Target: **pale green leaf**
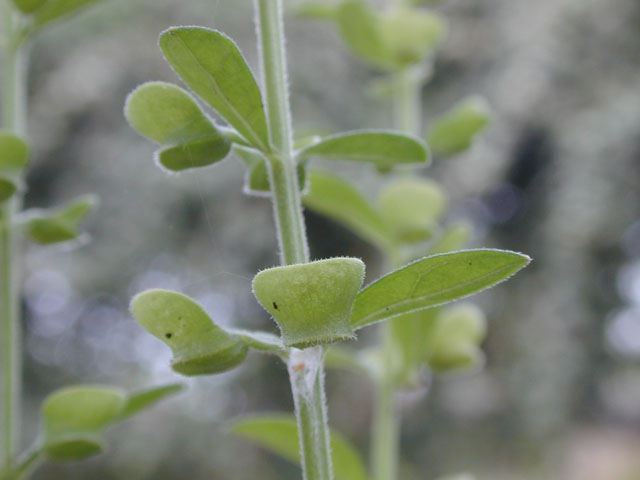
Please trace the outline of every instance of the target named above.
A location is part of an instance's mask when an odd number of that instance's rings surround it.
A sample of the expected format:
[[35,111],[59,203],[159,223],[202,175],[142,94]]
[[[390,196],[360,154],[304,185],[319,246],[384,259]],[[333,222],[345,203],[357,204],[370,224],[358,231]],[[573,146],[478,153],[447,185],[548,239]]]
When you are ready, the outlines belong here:
[[[295,418],[283,415],[264,415],[241,419],[233,423],[230,429],[232,433],[248,439],[266,449],[296,464],[300,464],[298,432]],[[368,476],[362,460],[354,446],[343,436],[335,431],[331,431],[331,441],[332,463],[335,480],[367,480]]]
[[428,151],[424,143],[413,137],[397,133],[382,131],[354,131],[326,137],[319,142],[305,148],[298,153],[298,157],[302,159],[320,158],[319,159],[361,162],[366,162],[377,166],[386,168],[398,165],[411,165],[420,164],[425,165],[429,159]]
[[490,124],[491,114],[487,103],[482,97],[471,97],[462,101],[451,110],[436,120],[429,130],[427,136],[429,144],[435,153],[449,155],[461,152],[470,148],[476,137]]
[[22,168],[27,165],[28,157],[28,147],[24,140],[14,134],[4,131],[0,131],[0,170],[5,171],[10,171]]
[[165,148],[157,151],[155,157],[158,164],[167,170],[176,172],[194,168],[205,167],[217,162],[227,157],[230,151],[231,143],[220,132],[219,134],[204,139],[196,140]]
[[143,328],[170,347],[173,353],[172,368],[177,372],[188,376],[220,373],[234,368],[244,361],[249,347],[236,337],[216,325],[200,305],[188,297],[179,293],[158,289],[142,292],[132,300],[130,308],[132,314]]
[[388,52],[382,37],[380,20],[377,14],[366,2],[359,0],[349,0],[343,2],[338,9],[336,19],[340,32],[345,42],[361,59],[381,68],[389,68]]
[[326,216],[342,224],[366,240],[383,249],[390,243],[390,233],[379,214],[362,194],[344,179],[336,175],[327,172],[312,170],[309,174],[309,190],[303,197],[303,203],[305,207],[315,212]]
[[338,5],[327,5],[326,2],[310,1],[302,4],[296,10],[297,15],[304,18],[320,20],[335,20],[338,13]]
[[46,398],[42,406],[43,438],[44,450],[49,458],[55,460],[70,460],[82,458],[99,453],[102,449],[102,444],[100,438],[102,431],[117,419],[124,407],[126,400],[125,393],[118,388],[98,386],[76,386],[62,389],[52,394]]
[[98,204],[98,198],[94,195],[84,195],[74,200],[65,206],[50,212],[37,210],[29,214],[25,223],[27,232],[32,239],[37,243],[45,245],[69,241],[78,238],[79,234],[79,225],[86,217]]
[[305,264],[299,264],[272,268],[259,272],[253,280],[253,291],[260,304],[271,314],[281,328],[283,341],[286,346],[303,347],[319,344],[326,344],[353,337],[353,332],[349,323],[349,319],[354,299],[362,283],[364,275],[364,264],[357,258],[332,258]]
[[424,241],[430,237],[446,209],[447,205],[447,198],[441,187],[432,180],[415,177],[406,177],[392,181],[379,194],[377,202],[380,215],[397,241],[405,243],[412,243]]
[[356,299],[351,318],[351,324],[355,329],[404,314],[444,304],[470,295],[491,287],[505,280],[530,263],[529,256],[514,252],[489,249],[479,249],[432,256],[419,260],[389,274],[371,284],[361,291]]
[[256,148],[265,152],[270,150],[267,124],[261,92],[251,71],[236,44],[227,36],[214,30],[200,27],[171,27],[160,36],[160,45],[167,60],[189,88],[207,102]]
[[231,334],[232,333],[240,339],[251,348],[263,352],[271,352],[282,355],[286,355],[286,350],[280,337],[267,332],[257,331],[250,331],[238,329],[230,330]]
[[470,224],[466,222],[459,222],[445,229],[434,241],[429,248],[429,255],[433,255],[443,253],[447,253],[464,248],[468,243],[471,237],[472,232],[472,228]]
[[136,392],[128,396],[121,412],[120,411],[119,419],[125,419],[134,415],[141,411],[154,405],[168,396],[173,395],[179,392],[183,389],[183,386],[179,384],[172,384],[159,387],[155,387]]
[[11,180],[0,176],[0,202],[3,202],[9,199],[13,196],[17,189],[16,184]]
[[425,10],[401,7],[391,9],[381,16],[379,22],[380,35],[392,64],[398,68],[404,68],[422,61],[431,54],[443,38],[446,32],[446,22],[441,16]]
[[29,14],[42,7],[48,0],[12,0],[15,5],[22,13]]
[[[255,150],[237,145],[234,145],[233,149],[237,156],[245,163],[246,169],[244,191],[246,194],[260,196],[271,196],[271,190],[268,170],[265,157],[259,152]],[[297,166],[298,180],[300,189],[304,191],[307,181],[307,168],[305,162],[300,162]]]
[[35,11],[33,15],[33,25],[35,29],[40,29],[46,25],[63,17],[76,13],[93,4],[97,3],[102,0],[48,0],[43,6]]

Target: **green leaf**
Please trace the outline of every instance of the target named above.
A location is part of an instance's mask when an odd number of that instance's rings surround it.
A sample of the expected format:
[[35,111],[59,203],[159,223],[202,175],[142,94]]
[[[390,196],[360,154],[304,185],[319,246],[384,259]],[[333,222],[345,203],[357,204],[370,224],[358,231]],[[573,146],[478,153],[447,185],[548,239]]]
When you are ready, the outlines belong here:
[[326,344],[354,337],[349,321],[353,302],[362,283],[364,275],[364,265],[360,259],[342,257],[301,264],[271,268],[258,273],[253,280],[253,291],[258,301],[273,317],[281,328],[284,345],[302,348],[319,344]]
[[445,212],[447,205],[447,199],[443,190],[437,183],[431,180],[414,177],[407,177],[390,182],[380,193],[377,202],[380,215],[398,242],[414,243],[423,241],[431,237],[437,223]]
[[13,196],[17,189],[15,183],[9,179],[0,176],[0,202],[3,202],[9,199]]
[[42,409],[44,451],[51,460],[71,460],[83,458],[99,453],[103,449],[100,437],[104,429],[117,419],[124,407],[126,401],[124,392],[117,388],[97,386],[78,386],[65,388],[55,392],[45,399]]
[[449,155],[455,154],[470,148],[478,134],[482,132],[491,122],[491,112],[485,99],[476,96],[465,99],[448,112],[436,120],[428,132],[427,136],[429,144],[434,152],[438,154]]
[[129,395],[119,416],[119,421],[130,417],[145,409],[154,405],[163,399],[179,392],[183,389],[183,386],[179,384],[174,384],[146,389]]
[[296,14],[301,17],[310,19],[323,20],[335,20],[338,13],[338,7],[335,5],[328,5],[324,2],[318,2],[312,1],[304,3],[296,9]]
[[23,13],[28,14],[32,13],[44,5],[48,0],[13,0],[14,5]]
[[27,232],[33,240],[37,243],[45,245],[69,241],[78,238],[79,234],[79,225],[85,218],[98,204],[98,198],[93,195],[85,195],[77,198],[65,206],[50,213],[46,211],[35,211],[27,216],[26,225]]
[[380,20],[377,14],[367,3],[357,0],[349,0],[342,3],[337,12],[336,20],[341,34],[345,42],[361,59],[381,68],[389,68],[388,52],[382,36]]
[[433,255],[443,253],[447,253],[464,248],[468,243],[471,237],[472,232],[472,228],[470,224],[466,222],[459,222],[449,227],[436,238],[429,250],[429,255]]
[[339,134],[325,138],[319,142],[303,149],[298,154],[299,159],[316,158],[331,160],[362,162],[367,162],[379,167],[387,168],[398,165],[413,164],[426,164],[429,159],[428,151],[425,145],[414,137],[386,131],[357,131]]
[[173,27],[163,32],[160,38],[160,46],[167,60],[188,87],[208,103],[257,149],[267,153],[270,149],[267,124],[261,92],[251,71],[236,44],[227,36],[217,31],[200,27]]
[[141,293],[132,300],[130,308],[132,314],[143,328],[170,347],[173,353],[172,368],[177,372],[188,376],[220,373],[234,368],[245,360],[249,347],[236,337],[216,325],[202,307],[185,295],[165,290],[156,289]]
[[330,218],[346,226],[366,240],[383,249],[390,243],[390,232],[378,213],[360,192],[339,176],[325,172],[314,170],[309,172],[309,190],[303,197],[303,203],[305,207]]
[[42,7],[36,10],[33,16],[33,27],[36,29],[40,29],[46,25],[63,17],[74,14],[91,5],[97,3],[102,0],[48,0]]
[[[264,196],[271,196],[270,180],[265,157],[258,151],[240,146],[234,145],[233,150],[244,163],[247,169],[245,177],[244,192],[249,195]],[[301,190],[304,190],[307,182],[307,170],[305,162],[300,162],[297,166],[298,179]]]
[[263,352],[270,352],[282,355],[286,355],[286,350],[280,337],[267,332],[257,331],[251,331],[235,329],[233,330],[229,330],[251,348]]
[[128,96],[125,107],[125,115],[132,127],[144,136],[164,147],[156,153],[156,160],[163,167],[171,171],[180,171],[188,169],[207,166],[225,158],[231,149],[231,143],[227,138],[202,111],[192,96],[181,88],[165,82],[150,82],[140,86]]
[[[284,415],[264,415],[241,419],[233,423],[230,429],[232,433],[250,440],[264,448],[296,464],[300,464],[298,432],[295,418]],[[331,442],[332,462],[335,480],[367,480],[368,478],[366,470],[361,458],[357,451],[346,438],[335,431],[331,431]]]
[[27,165],[28,157],[28,147],[25,141],[19,137],[11,133],[4,131],[0,131],[0,170],[7,171],[16,170],[22,168]]
[[470,368],[481,364],[484,360],[484,355],[479,347],[486,335],[487,328],[485,315],[477,306],[470,304],[463,304],[444,309],[440,312],[435,321],[435,325],[430,335],[426,337],[425,348],[426,360],[434,371],[441,372]]
[[404,314],[444,304],[470,295],[491,287],[505,280],[530,263],[531,259],[525,255],[514,252],[489,249],[478,249],[438,255],[424,258],[408,265],[385,276],[363,289],[356,298],[350,323],[356,329]]
[[391,9],[379,18],[381,37],[393,65],[399,68],[404,68],[422,61],[431,54],[443,38],[446,32],[446,22],[441,16],[425,10],[402,7]]

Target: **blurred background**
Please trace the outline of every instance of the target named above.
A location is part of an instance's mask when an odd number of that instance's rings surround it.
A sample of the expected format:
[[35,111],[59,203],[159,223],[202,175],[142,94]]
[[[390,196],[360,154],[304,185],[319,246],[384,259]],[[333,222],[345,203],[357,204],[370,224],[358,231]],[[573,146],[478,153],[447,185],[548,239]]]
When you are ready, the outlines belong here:
[[[431,479],[450,472],[473,471],[480,480],[640,480],[640,235],[640,3],[635,0],[451,0],[437,7],[450,21],[450,33],[437,58],[433,78],[424,91],[425,122],[469,94],[478,93],[488,98],[495,115],[491,128],[468,153],[435,164],[423,173],[442,182],[451,198],[451,216],[470,219],[477,229],[473,244],[528,252],[536,260],[527,270],[499,288],[476,297],[490,319],[485,371],[436,378],[427,394],[405,395],[402,480]],[[138,327],[127,311],[129,298],[146,287],[174,288],[195,297],[221,324],[275,330],[275,326],[251,295],[250,282],[255,271],[278,263],[271,207],[265,199],[242,195],[243,165],[233,157],[213,169],[168,176],[152,163],[153,146],[127,126],[121,110],[128,91],[146,80],[179,81],[162,58],[156,42],[159,32],[170,25],[197,24],[218,28],[235,38],[257,72],[252,2],[232,0],[108,0],[44,34],[33,48],[29,95],[29,129],[34,152],[26,206],[49,206],[92,191],[101,196],[102,205],[87,225],[93,241],[79,249],[28,247],[25,286],[26,443],[35,435],[41,398],[61,385],[79,381],[113,383],[130,389],[176,381],[185,382],[188,391],[111,430],[109,453],[76,465],[49,465],[36,472],[35,479],[295,479],[299,469],[225,432],[225,421],[246,413],[292,411],[292,402],[285,367],[274,358],[252,355],[241,368],[220,376],[186,380],[170,372],[168,348]],[[287,25],[293,108],[296,131],[386,127],[391,123],[389,101],[372,96],[368,85],[379,77],[346,50],[333,27],[290,17]],[[341,372],[328,372],[330,420],[366,454],[371,408],[371,387],[363,378]],[[314,259],[335,255],[361,255],[367,264],[370,281],[383,273],[380,254],[349,231],[317,215],[306,215]],[[387,179],[360,167],[341,171],[372,196]],[[372,331],[361,335],[363,345],[376,339]]]

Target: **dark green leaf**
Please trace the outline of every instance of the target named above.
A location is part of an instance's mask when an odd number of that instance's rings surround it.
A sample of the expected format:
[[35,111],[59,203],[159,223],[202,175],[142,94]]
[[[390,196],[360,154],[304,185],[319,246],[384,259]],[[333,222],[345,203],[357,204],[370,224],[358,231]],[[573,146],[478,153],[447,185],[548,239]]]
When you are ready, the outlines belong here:
[[435,121],[428,134],[428,142],[435,153],[449,155],[461,152],[470,148],[474,140],[490,123],[491,115],[487,102],[482,97],[472,97],[463,101]]
[[[281,415],[265,415],[246,418],[234,422],[230,429],[232,433],[250,440],[270,451],[281,456],[294,463],[299,464],[300,460],[299,451],[299,444],[296,421],[293,417]],[[368,476],[361,458],[356,450],[347,439],[335,431],[331,431],[331,442],[332,462],[335,480],[367,480]]]
[[365,239],[383,249],[390,243],[390,232],[381,217],[368,201],[352,186],[345,180],[338,176],[328,173],[315,170],[309,172],[309,189],[302,199],[305,207],[330,218],[346,226]]
[[165,31],[160,38],[160,45],[167,60],[182,79],[195,93],[208,103],[257,149],[265,152],[270,150],[267,123],[261,93],[254,77],[239,49],[232,40],[220,32],[200,27],[174,27]]
[[413,137],[397,133],[382,131],[354,131],[328,137],[300,151],[298,155],[300,159],[311,158],[317,158],[331,160],[366,162],[371,163],[379,167],[392,167],[397,165],[414,164],[426,164],[429,159],[428,151],[425,145]]
[[28,147],[24,140],[14,134],[4,131],[0,131],[0,170],[7,171],[17,170],[26,166],[28,159]]
[[17,189],[17,188],[14,182],[4,177],[0,177],[0,202],[4,202],[13,196]]
[[356,299],[350,323],[355,329],[404,314],[444,304],[462,298],[493,286],[505,280],[530,263],[529,256],[514,252],[488,249],[479,249],[432,256],[417,261],[385,276],[362,290]]
[[170,171],[176,172],[194,168],[205,167],[217,162],[227,157],[231,148],[231,143],[220,133],[216,134],[218,135],[165,148],[156,152],[156,160],[159,165]]

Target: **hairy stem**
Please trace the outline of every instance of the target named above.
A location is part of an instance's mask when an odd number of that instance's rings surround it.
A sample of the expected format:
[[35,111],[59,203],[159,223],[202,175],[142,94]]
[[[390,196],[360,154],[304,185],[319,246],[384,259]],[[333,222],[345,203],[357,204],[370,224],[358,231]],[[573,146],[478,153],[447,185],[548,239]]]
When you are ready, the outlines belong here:
[[[283,21],[282,0],[255,0],[264,84],[271,145],[274,150],[268,155],[269,173],[282,263],[286,265],[309,262],[309,255],[301,201],[300,187],[296,170],[296,161],[293,149],[293,136],[290,111]],[[302,350],[293,349],[288,366],[298,425],[301,460],[304,480],[333,480],[331,461],[330,438],[324,392],[324,354],[321,346]]]
[[[13,225],[13,219],[23,204],[21,194],[17,193],[12,199],[4,203],[0,210],[0,300],[2,321],[3,351],[3,459],[4,467],[9,469],[19,441],[20,419],[21,415],[19,398],[21,390],[21,345],[19,291],[19,269],[17,263],[19,256],[17,232]],[[26,47],[18,39],[16,19],[10,0],[2,0],[2,16],[4,20],[4,44],[2,74],[2,118],[3,128],[19,135],[24,135],[26,130]],[[21,178],[16,176],[12,179],[20,186]]]

